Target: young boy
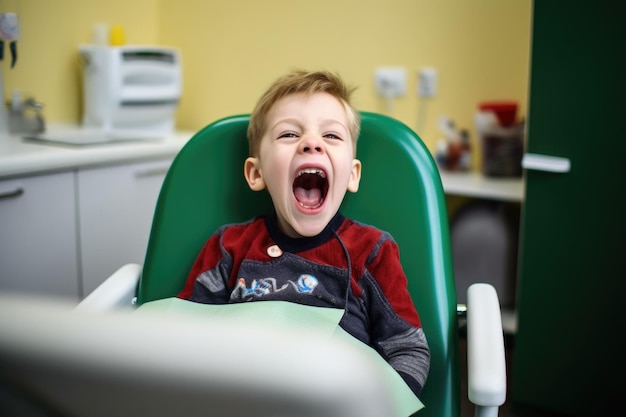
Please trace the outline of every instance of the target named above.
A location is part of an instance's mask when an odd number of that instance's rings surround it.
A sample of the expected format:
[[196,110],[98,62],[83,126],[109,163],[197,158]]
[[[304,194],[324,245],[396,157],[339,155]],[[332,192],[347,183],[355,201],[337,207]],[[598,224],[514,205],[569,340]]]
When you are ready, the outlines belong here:
[[306,72],[298,71],[277,80],[261,98],[252,113],[248,130],[249,156],[244,163],[244,176],[250,188],[255,191],[268,190],[276,212],[238,224],[222,226],[208,240],[195,261],[179,298],[207,304],[219,304],[269,300],[281,300],[308,305],[344,309],[344,314],[339,324],[347,332],[375,349],[402,377],[415,394],[419,396],[428,375],[430,354],[418,315],[407,289],[406,277],[401,266],[397,244],[388,233],[342,216],[338,211],[346,191],[357,192],[362,164],[356,157],[356,144],[360,126],[360,115],[349,103],[351,92],[337,75],[326,72]]

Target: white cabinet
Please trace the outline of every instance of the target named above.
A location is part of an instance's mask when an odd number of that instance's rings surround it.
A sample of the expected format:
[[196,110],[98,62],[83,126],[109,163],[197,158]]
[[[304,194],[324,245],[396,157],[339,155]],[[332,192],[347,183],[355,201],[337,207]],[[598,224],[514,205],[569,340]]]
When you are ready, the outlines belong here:
[[80,288],[78,270],[75,182],[75,175],[72,171],[61,173],[0,180],[0,291],[68,297],[77,300],[80,296]]
[[83,285],[83,296],[87,295],[116,270],[123,265],[129,262],[143,264],[155,206],[166,171],[171,163],[171,158],[155,161],[79,169],[77,178],[79,231],[81,255],[81,273]]
[[91,292],[118,268],[127,263],[143,263],[157,199],[166,172],[172,158],[153,161],[104,166],[0,180],[0,290],[33,295],[62,296],[78,301]]
[[[123,141],[104,144],[66,147],[27,141],[16,135],[0,135],[0,291],[13,291],[31,294],[68,296],[77,300],[86,296],[117,269],[128,262],[143,263],[155,205],[165,173],[174,157],[192,136],[194,132],[178,132],[161,140]],[[76,139],[83,133],[78,126],[51,126],[51,138],[67,134]]]

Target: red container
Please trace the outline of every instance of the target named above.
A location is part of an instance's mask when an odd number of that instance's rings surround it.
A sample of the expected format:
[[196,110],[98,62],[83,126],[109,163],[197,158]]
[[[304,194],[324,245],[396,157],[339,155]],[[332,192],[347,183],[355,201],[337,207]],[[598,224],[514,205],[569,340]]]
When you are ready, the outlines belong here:
[[506,127],[514,125],[516,121],[518,105],[516,101],[491,101],[479,103],[478,107],[482,111],[491,111],[495,113],[501,126]]

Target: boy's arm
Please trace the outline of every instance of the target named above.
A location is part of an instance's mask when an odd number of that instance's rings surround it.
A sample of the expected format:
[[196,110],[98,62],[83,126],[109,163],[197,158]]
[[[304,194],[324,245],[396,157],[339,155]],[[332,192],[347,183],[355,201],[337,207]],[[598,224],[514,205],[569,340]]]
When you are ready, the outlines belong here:
[[420,319],[407,288],[407,279],[400,263],[398,245],[389,237],[382,244],[379,248],[376,255],[367,267],[367,274],[371,279],[367,280],[373,287],[373,291],[369,291],[369,313],[371,324],[371,343],[403,378],[418,397],[427,379],[430,363],[430,353],[426,338],[422,329]]
[[379,347],[388,363],[397,371],[414,393],[419,397],[426,381],[430,364],[430,352],[423,332],[421,328],[412,328],[405,332],[400,333],[387,339],[375,342]]
[[207,304],[223,304],[227,302],[229,296],[227,285],[229,277],[228,276],[231,263],[220,245],[220,240],[221,234],[217,233],[209,238],[196,258],[186,280],[184,287],[177,296],[179,298]]

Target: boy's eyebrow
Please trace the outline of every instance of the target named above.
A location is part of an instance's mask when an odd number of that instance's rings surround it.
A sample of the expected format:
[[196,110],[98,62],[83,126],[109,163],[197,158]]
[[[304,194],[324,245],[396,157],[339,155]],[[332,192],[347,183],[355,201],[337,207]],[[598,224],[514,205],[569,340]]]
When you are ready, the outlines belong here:
[[[323,126],[327,129],[329,129],[334,132],[338,134],[345,139],[352,138],[351,132],[349,128],[345,125],[339,121],[334,119],[331,119],[323,121]],[[340,125],[340,128],[335,127]]]
[[347,129],[347,126],[343,123],[340,121],[336,119],[327,119],[322,121],[322,122],[324,125],[329,124],[337,124],[341,126],[345,129]]
[[275,127],[281,124],[281,123],[292,124],[297,124],[295,125],[302,124],[295,118],[282,118],[284,119],[279,119],[277,122],[272,125],[271,126],[271,127]]
[[[274,129],[282,123],[295,125],[299,126],[303,124],[299,119],[295,118],[291,118],[287,118],[278,120],[277,122],[269,126],[270,129]],[[343,123],[336,119],[325,119],[320,121],[320,125],[324,126],[331,125],[335,124],[341,126],[344,130],[349,131],[348,127]]]

